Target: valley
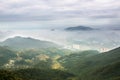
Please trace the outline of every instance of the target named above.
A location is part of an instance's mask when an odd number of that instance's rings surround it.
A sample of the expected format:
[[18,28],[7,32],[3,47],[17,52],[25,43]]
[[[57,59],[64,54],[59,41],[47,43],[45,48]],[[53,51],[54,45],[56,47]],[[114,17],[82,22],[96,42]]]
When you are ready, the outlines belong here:
[[[63,48],[60,46],[53,46],[54,42],[53,44],[50,42],[45,43],[45,46],[51,46],[49,47],[40,47],[44,45],[44,43],[42,42],[37,42],[39,46],[32,46],[32,44],[36,44],[36,40],[35,40],[31,38],[27,38],[19,37],[19,39],[17,37],[9,39],[0,44],[1,45],[0,50],[0,76],[2,75],[4,77],[0,77],[0,79],[1,80],[6,80],[10,80],[10,78],[13,80],[24,80],[28,79],[33,80],[48,80],[49,77],[49,80],[119,80],[120,78],[120,68],[119,70],[120,64],[120,48],[118,48],[105,52],[102,53],[96,50],[75,51],[73,50]],[[17,43],[22,43],[20,42],[24,43],[24,45],[19,44]],[[6,76],[8,76],[8,78],[6,79]],[[16,43],[17,44],[12,44],[12,43]],[[29,42],[30,40],[30,44],[28,44]],[[27,44],[28,46],[28,47],[26,46]],[[29,46],[31,45],[32,47]],[[28,76],[31,75],[33,76]],[[40,76],[41,74],[41,78]]]

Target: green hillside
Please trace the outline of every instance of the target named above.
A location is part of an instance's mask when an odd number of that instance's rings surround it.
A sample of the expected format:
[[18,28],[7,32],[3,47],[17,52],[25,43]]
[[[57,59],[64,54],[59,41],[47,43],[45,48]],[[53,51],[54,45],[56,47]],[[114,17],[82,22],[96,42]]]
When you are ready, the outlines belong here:
[[64,71],[54,70],[44,70],[40,69],[30,68],[31,69],[26,69],[14,70],[16,71],[12,70],[13,71],[5,70],[0,70],[0,80],[71,80],[69,79],[75,77],[76,76],[72,74]]
[[12,48],[13,49],[19,50],[23,49],[21,50],[25,49],[29,49],[36,48],[34,49],[38,48],[36,49],[43,48],[56,47],[58,47],[58,45],[54,43],[48,41],[44,41],[32,38],[28,37],[23,37],[17,36],[13,38],[8,38],[8,39],[0,43],[0,46],[7,46]]
[[103,53],[90,56],[84,55],[87,57],[84,57],[81,53],[79,54],[74,54],[74,55],[72,58],[70,54],[70,56],[64,57],[60,59],[59,60],[59,61],[68,71],[78,75],[80,79],[81,80],[119,80],[120,72],[119,65],[120,67],[119,63],[120,65],[120,48],[116,48],[116,49]]
[[9,48],[4,47],[0,47],[0,66],[2,66],[9,62],[10,59],[14,59],[16,56],[15,52],[11,50],[7,49]]
[[30,79],[31,80],[120,80],[120,47],[109,51],[108,52],[100,53],[98,51],[92,50],[76,52],[72,52],[72,51],[66,49],[56,48],[49,48],[35,49],[31,49],[15,51],[13,49],[6,47],[0,47],[0,80],[26,80]]

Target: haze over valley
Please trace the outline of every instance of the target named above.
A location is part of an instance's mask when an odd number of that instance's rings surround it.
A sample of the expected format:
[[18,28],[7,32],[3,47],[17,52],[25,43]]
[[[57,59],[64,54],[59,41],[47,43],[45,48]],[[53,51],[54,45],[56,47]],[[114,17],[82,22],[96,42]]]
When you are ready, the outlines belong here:
[[0,0],[0,80],[120,80],[120,0]]
[[[105,29],[99,28],[101,29],[93,28],[89,27],[93,30],[83,30],[85,29],[79,30],[80,29],[76,30],[66,30],[66,28],[61,29],[57,28],[46,29],[32,30],[21,30],[5,31],[1,31],[1,41],[3,41],[9,38],[13,38],[17,36],[25,37],[29,37],[45,41],[49,41],[55,43],[64,47],[65,48],[71,49],[84,50],[92,50],[90,49],[101,51],[99,52],[104,52],[110,50],[114,48],[119,47],[120,41],[119,42],[120,38],[120,33],[119,35],[120,31],[118,30],[109,29]],[[74,28],[77,26],[73,27]],[[70,28],[69,26],[68,28]],[[55,30],[52,30],[53,29]]]

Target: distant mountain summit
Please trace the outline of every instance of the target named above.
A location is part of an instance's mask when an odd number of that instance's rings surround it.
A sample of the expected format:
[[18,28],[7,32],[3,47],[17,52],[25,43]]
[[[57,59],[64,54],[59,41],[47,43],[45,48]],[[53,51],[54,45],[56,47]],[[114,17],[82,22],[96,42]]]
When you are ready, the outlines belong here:
[[74,27],[69,27],[64,30],[69,31],[81,31],[79,30],[83,31],[94,30],[93,28],[84,26],[78,26]]
[[6,46],[16,49],[25,49],[38,48],[44,48],[55,47],[59,46],[57,44],[47,41],[43,41],[36,39],[28,37],[23,37],[17,36],[13,38],[8,38],[8,39],[2,42],[0,42],[0,46]]

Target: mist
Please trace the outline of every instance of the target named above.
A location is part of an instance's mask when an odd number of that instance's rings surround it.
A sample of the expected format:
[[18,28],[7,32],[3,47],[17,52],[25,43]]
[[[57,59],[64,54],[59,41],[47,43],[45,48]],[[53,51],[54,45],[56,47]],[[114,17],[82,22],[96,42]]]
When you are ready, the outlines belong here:
[[[17,36],[28,37],[34,38],[36,39],[48,41],[53,42],[60,45],[64,46],[64,48],[74,49],[79,50],[97,50],[103,52],[107,51],[119,46],[120,42],[119,39],[120,41],[120,36],[119,32],[120,32],[119,30],[108,30],[110,29],[104,30],[100,30],[84,31],[66,31],[65,28],[61,29],[57,28],[50,28],[52,29],[47,29],[31,30],[18,30],[6,31],[2,31],[1,38],[0,40],[3,41],[8,38]],[[4,35],[6,36],[3,36]]]

